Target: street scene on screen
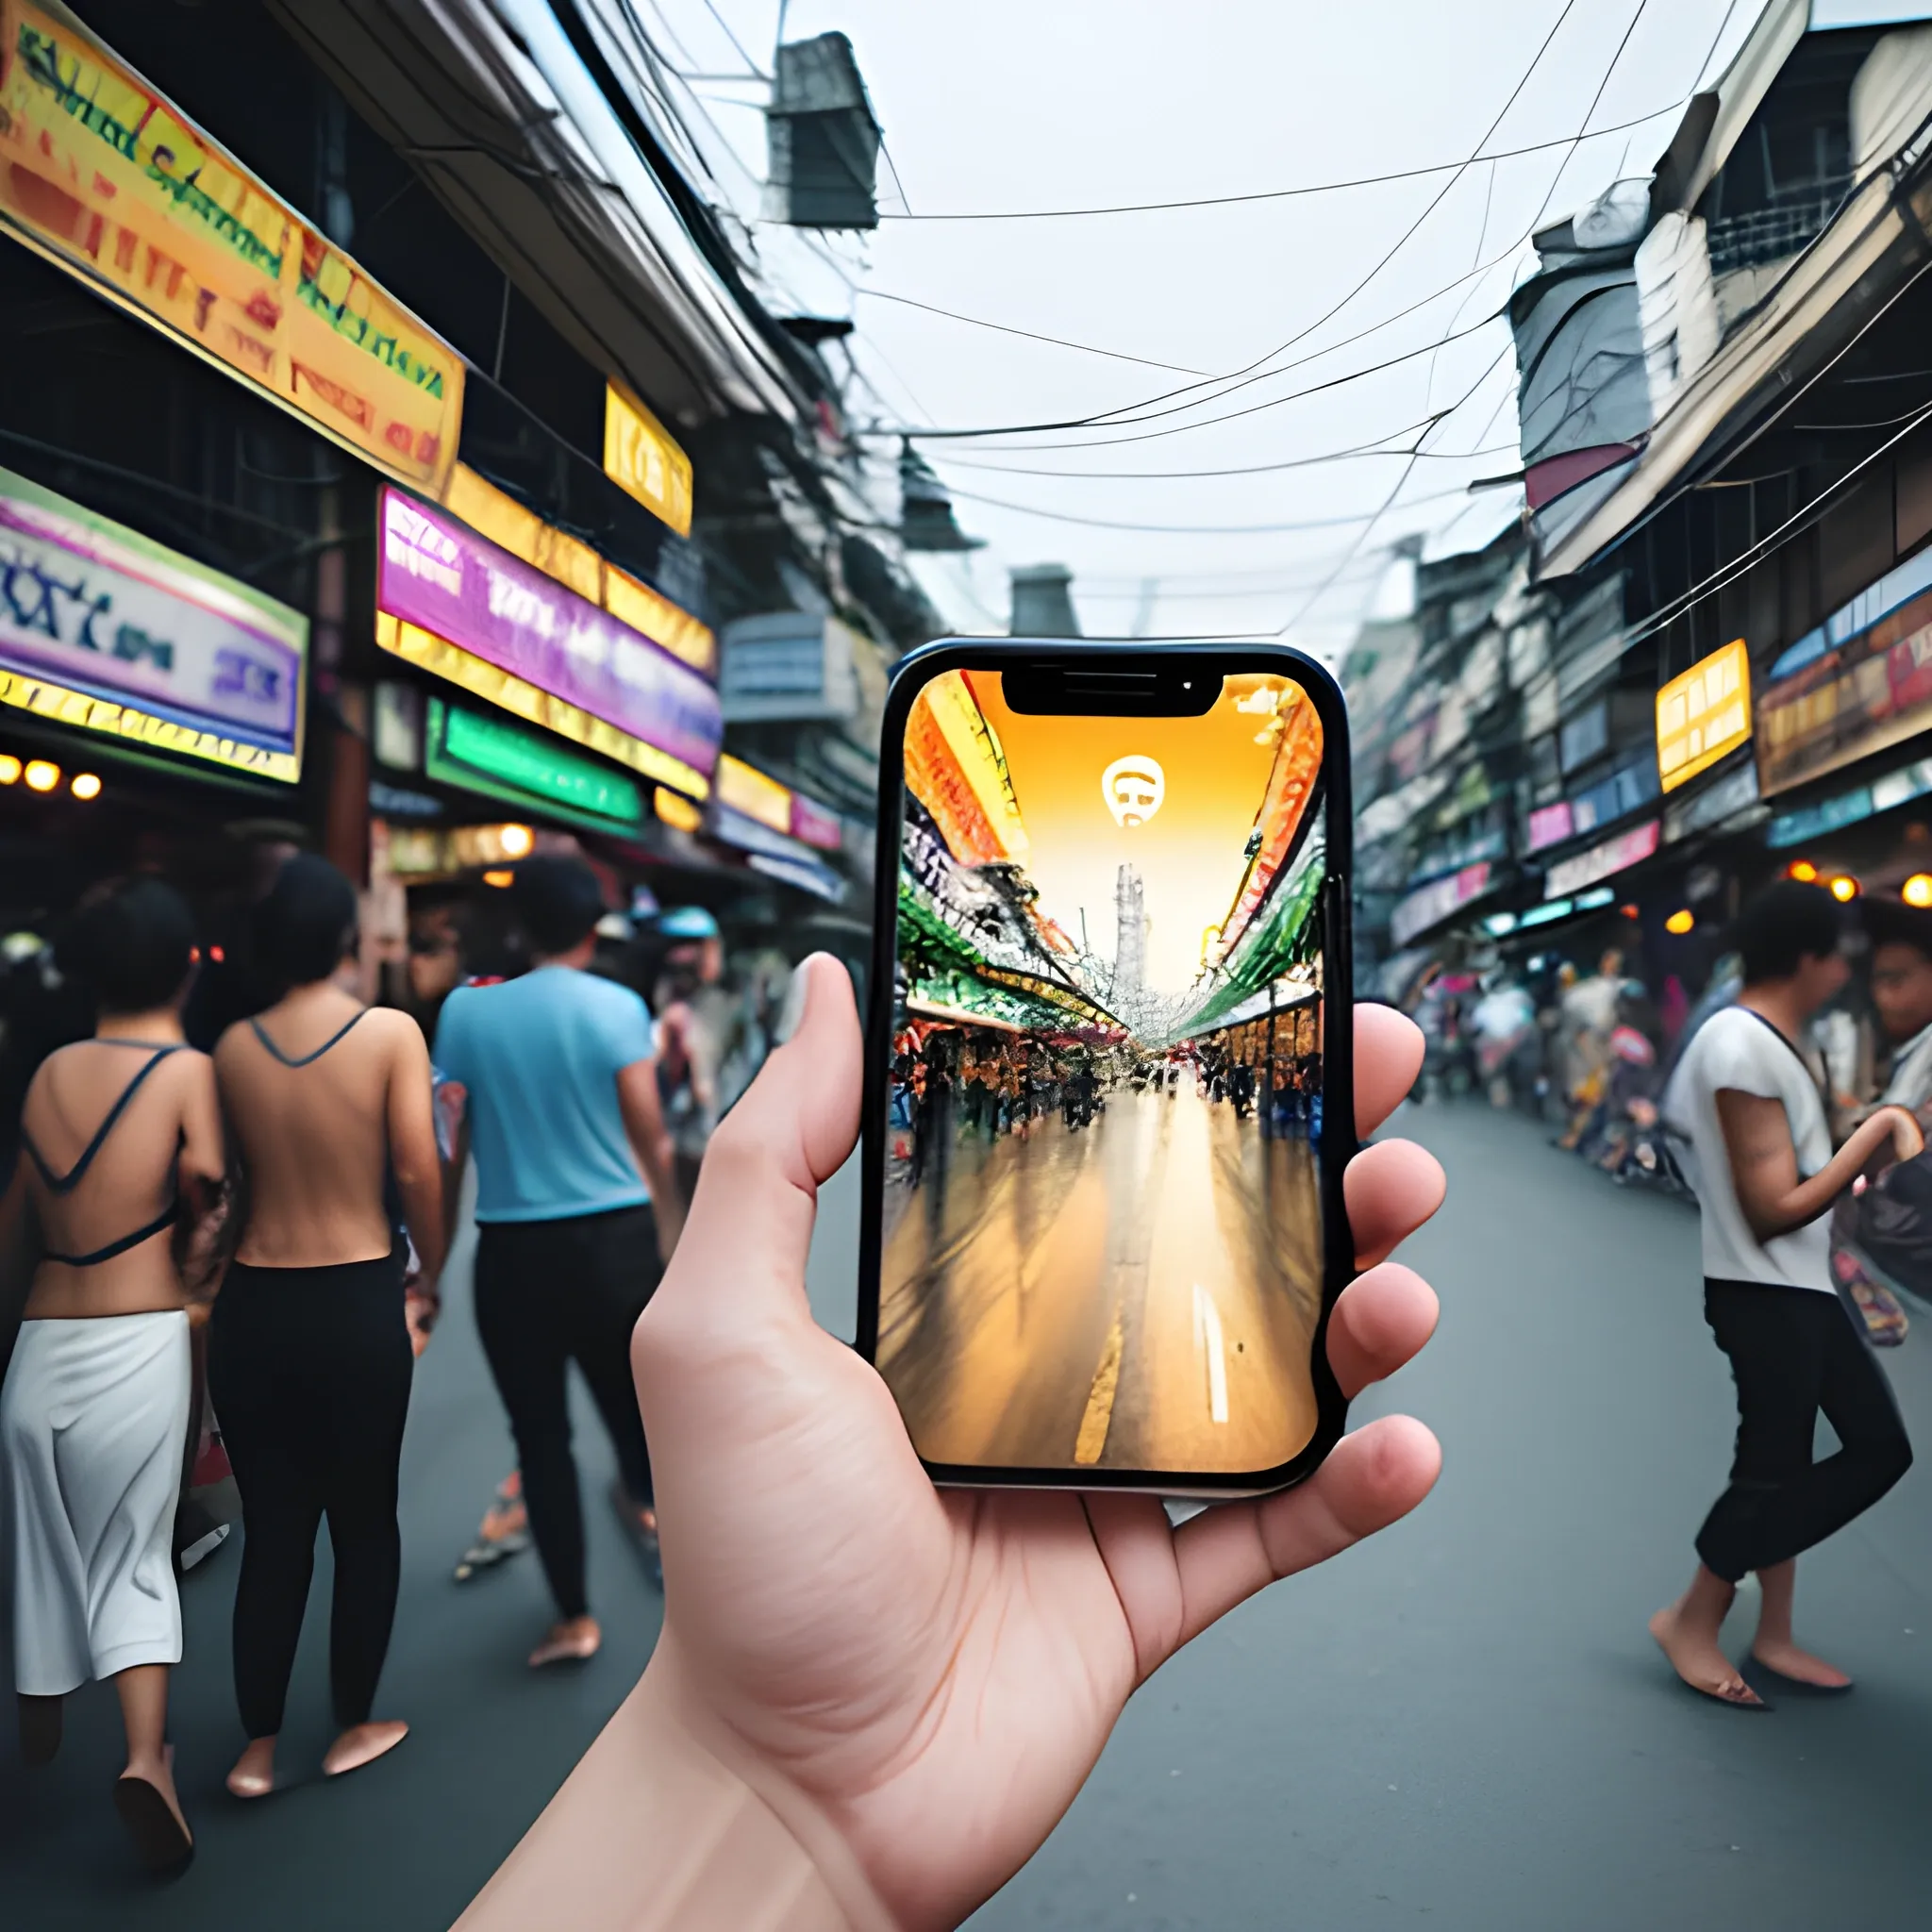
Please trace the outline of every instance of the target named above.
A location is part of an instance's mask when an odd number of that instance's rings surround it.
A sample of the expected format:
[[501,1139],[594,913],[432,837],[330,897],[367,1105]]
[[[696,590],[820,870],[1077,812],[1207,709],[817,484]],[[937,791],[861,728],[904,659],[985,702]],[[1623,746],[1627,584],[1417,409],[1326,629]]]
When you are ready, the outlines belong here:
[[1293,1458],[1315,1426],[1309,1348],[1321,1307],[1322,727],[1306,692],[1278,675],[1229,675],[1203,716],[1152,718],[1031,715],[1009,708],[997,672],[946,672],[924,688],[908,716],[878,1359],[921,1453],[935,1463],[1059,1470],[1266,1472]]

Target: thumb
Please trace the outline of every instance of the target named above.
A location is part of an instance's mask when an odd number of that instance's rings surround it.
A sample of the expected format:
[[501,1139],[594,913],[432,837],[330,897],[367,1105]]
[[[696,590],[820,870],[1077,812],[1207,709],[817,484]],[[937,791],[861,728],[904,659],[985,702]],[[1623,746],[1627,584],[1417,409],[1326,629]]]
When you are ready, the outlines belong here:
[[664,1280],[646,1315],[646,1326],[665,1333],[690,1316],[713,1333],[736,1322],[764,1320],[782,1310],[808,1316],[804,1285],[819,1186],[843,1164],[857,1140],[862,1083],[861,1035],[850,979],[841,964],[826,954],[810,956],[796,971],[794,993],[802,996],[799,1021],[790,1039],[770,1057],[750,1089],[721,1123],[707,1147],[691,1211]]

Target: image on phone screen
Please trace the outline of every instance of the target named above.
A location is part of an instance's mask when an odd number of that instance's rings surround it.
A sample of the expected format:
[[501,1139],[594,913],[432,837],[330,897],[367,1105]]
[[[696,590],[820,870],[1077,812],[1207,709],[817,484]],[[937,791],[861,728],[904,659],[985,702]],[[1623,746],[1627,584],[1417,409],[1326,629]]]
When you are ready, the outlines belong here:
[[1029,713],[1008,702],[1008,673],[956,668],[921,685],[905,724],[893,1027],[887,1115],[875,1359],[921,1455],[934,1464],[1037,1471],[1253,1473],[1279,1469],[1307,1446],[1319,1422],[1311,1353],[1323,1307],[1324,1252],[1320,1159],[1325,885],[1322,723],[1309,694],[1286,672],[1208,673],[1218,691],[1199,715],[1116,716]]

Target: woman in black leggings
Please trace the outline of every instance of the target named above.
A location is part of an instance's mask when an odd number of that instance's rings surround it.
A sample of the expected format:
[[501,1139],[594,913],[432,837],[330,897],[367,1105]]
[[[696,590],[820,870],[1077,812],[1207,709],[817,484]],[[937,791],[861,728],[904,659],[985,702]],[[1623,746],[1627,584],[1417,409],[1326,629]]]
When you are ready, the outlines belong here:
[[408,1732],[405,1723],[371,1721],[399,1587],[398,1468],[415,1351],[406,1309],[407,1244],[391,1210],[391,1178],[422,1267],[407,1292],[430,1307],[442,1255],[441,1201],[426,1046],[414,1022],[399,1012],[366,1009],[337,982],[355,949],[358,903],[348,881],[325,860],[305,855],[287,861],[259,912],[258,962],[287,991],[264,1013],[225,1032],[213,1056],[223,1099],[245,1172],[246,1224],[211,1327],[210,1390],[243,1504],[243,1551],[233,1621],[237,1699],[249,1743],[226,1781],[236,1796],[259,1797],[275,1788],[275,1750],[311,1576],[317,1530],[326,1515],[335,1564],[329,1657],[338,1736],[323,1761],[328,1775],[354,1770],[391,1750]]

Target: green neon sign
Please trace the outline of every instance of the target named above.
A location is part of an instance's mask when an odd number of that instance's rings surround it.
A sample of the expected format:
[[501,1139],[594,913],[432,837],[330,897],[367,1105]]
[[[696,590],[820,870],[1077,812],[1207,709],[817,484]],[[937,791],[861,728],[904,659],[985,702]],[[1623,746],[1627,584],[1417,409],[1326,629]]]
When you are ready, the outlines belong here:
[[425,767],[431,778],[557,817],[578,820],[595,825],[637,825],[646,815],[641,790],[627,776],[570,752],[556,741],[507,722],[454,707],[433,696],[429,702]]

